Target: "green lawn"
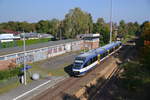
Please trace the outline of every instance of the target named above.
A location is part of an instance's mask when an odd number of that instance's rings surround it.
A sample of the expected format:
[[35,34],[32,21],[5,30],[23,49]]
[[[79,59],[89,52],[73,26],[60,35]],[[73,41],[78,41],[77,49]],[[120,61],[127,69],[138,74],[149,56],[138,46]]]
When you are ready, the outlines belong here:
[[15,83],[8,84],[0,88],[0,94],[5,93],[9,91],[14,88],[15,88],[21,84],[18,82],[13,82]]
[[42,68],[40,66],[41,63],[43,63],[43,61],[39,62],[37,62],[30,64],[28,64],[32,66],[32,68],[28,70],[32,73],[38,73],[42,76],[40,77],[52,76],[50,75],[55,76],[62,76],[66,74],[68,74],[64,71],[64,67],[65,67],[71,64],[67,63],[56,69],[52,69]]
[[[2,43],[1,44],[1,48],[6,48],[18,46],[23,46],[23,40],[16,40],[18,41],[10,42],[4,43],[6,42]],[[37,39],[25,40],[26,41],[26,45],[29,45],[34,44],[47,42],[51,40],[50,38],[44,38],[40,39]]]
[[[20,85],[22,84],[19,82],[19,78],[15,79],[17,80],[4,79],[6,80],[0,80],[0,85],[1,83],[0,90],[0,94],[2,94],[8,92],[13,89],[16,88]],[[31,77],[27,72],[27,83],[29,83],[33,81],[31,78]],[[3,84],[3,85],[2,86],[2,84]]]

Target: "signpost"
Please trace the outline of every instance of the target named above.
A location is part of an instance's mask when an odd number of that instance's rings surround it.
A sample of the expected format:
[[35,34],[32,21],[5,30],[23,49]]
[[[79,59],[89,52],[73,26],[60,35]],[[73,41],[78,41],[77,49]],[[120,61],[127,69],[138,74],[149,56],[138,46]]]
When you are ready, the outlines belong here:
[[27,82],[26,81],[26,69],[25,71],[26,67],[25,69],[26,65],[26,59],[25,55],[26,57],[26,53],[25,40],[25,33],[23,32],[24,33],[23,36],[23,45],[24,57],[24,82],[25,86]]
[[[31,67],[33,66],[27,65],[26,66],[20,69],[20,71],[25,72],[29,69],[33,68]],[[26,80],[24,76],[26,75],[22,75],[20,76],[21,80],[20,79],[21,83],[25,83],[26,86]]]

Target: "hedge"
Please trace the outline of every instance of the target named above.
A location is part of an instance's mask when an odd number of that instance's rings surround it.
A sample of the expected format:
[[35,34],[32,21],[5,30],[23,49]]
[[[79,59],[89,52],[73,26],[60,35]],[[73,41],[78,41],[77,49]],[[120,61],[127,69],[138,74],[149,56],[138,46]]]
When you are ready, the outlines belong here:
[[16,67],[18,68],[15,68],[7,70],[0,71],[0,80],[8,79],[9,78],[20,75],[22,72],[20,71],[20,67]]

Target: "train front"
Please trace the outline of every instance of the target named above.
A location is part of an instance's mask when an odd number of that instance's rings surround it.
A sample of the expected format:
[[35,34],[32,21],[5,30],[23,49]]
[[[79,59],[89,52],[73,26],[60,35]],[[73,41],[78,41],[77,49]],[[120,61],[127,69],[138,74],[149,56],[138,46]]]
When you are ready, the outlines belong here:
[[75,76],[79,76],[83,75],[82,70],[82,68],[84,64],[85,58],[83,57],[76,57],[72,68],[73,73]]

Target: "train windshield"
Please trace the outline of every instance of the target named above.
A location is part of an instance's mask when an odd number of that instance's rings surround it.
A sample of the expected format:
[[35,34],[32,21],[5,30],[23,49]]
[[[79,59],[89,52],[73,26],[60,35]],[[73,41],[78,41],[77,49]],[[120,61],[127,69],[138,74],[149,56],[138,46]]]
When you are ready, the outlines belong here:
[[75,57],[74,68],[81,68],[81,67],[85,60],[85,58],[81,57],[77,57],[76,59]]
[[74,68],[80,69],[83,63],[81,63],[75,62],[74,64]]

